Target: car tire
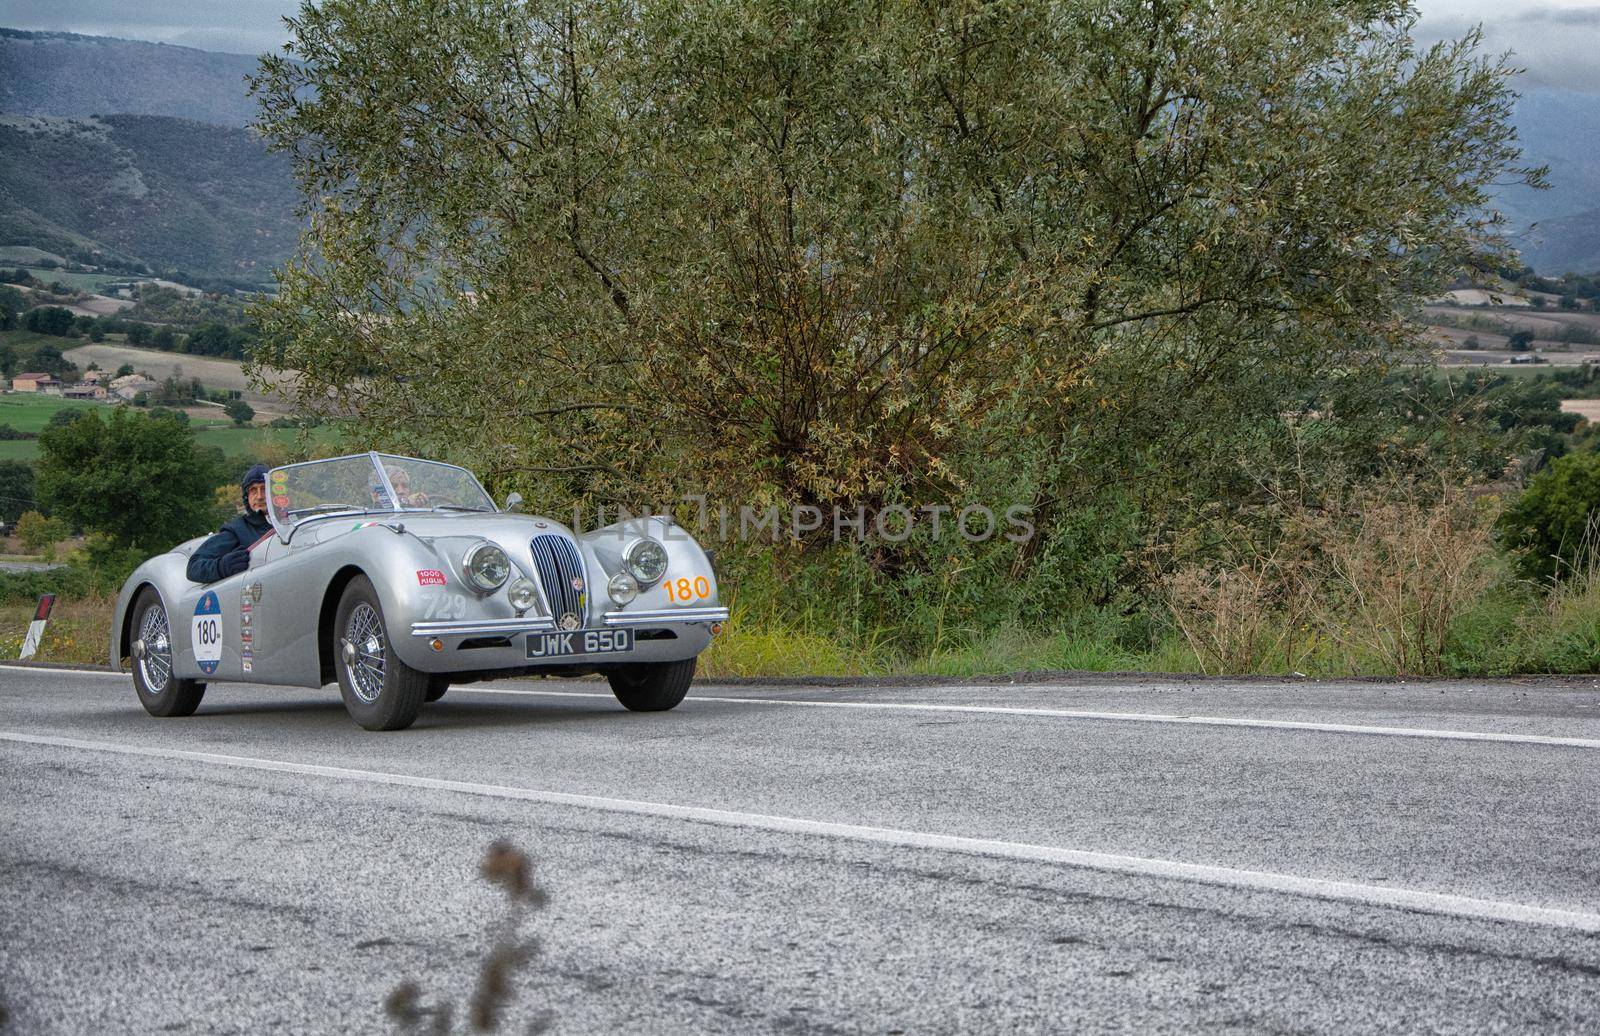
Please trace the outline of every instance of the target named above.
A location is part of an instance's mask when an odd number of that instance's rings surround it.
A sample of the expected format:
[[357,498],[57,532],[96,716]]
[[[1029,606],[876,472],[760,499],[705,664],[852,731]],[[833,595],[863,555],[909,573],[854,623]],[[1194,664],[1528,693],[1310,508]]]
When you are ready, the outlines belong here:
[[368,731],[396,731],[410,726],[416,719],[429,687],[429,675],[405,664],[393,651],[381,604],[373,585],[365,576],[355,576],[345,588],[335,614],[332,638],[335,654],[335,668],[344,704],[353,720]]
[[132,610],[133,617],[131,653],[134,686],[140,702],[150,715],[165,718],[190,716],[196,711],[204,695],[206,684],[190,679],[177,678],[173,673],[173,640],[170,620],[160,597],[153,588],[147,587],[139,593]]
[[696,669],[696,657],[682,660],[656,663],[640,663],[618,666],[606,675],[615,696],[622,705],[631,711],[650,712],[670,710],[679,704],[686,696]]
[[424,701],[428,703],[433,703],[443,698],[450,687],[448,678],[430,675]]

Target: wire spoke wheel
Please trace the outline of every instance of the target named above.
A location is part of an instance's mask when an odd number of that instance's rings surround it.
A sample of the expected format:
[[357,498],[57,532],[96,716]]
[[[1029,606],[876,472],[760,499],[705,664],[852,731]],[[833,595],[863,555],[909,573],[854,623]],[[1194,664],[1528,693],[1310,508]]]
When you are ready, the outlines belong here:
[[385,655],[385,641],[381,619],[375,609],[365,602],[357,604],[348,617],[345,634],[345,660],[353,690],[362,701],[370,704],[377,700],[384,687]]
[[431,675],[412,668],[403,657],[404,642],[398,646],[387,638],[383,606],[369,578],[358,574],[345,587],[330,630],[337,655],[335,668],[343,701],[352,718],[365,729],[388,731],[404,729],[415,722],[430,686]]
[[137,661],[146,686],[152,694],[159,694],[166,690],[172,671],[172,647],[170,629],[164,608],[157,605],[145,609],[137,636],[144,645],[142,656]]
[[153,588],[145,587],[135,599],[131,610],[132,620],[127,647],[132,658],[133,682],[141,704],[151,715],[159,717],[183,717],[192,715],[197,709],[207,686],[198,680],[179,676],[175,666],[175,649],[171,624],[165,604]]

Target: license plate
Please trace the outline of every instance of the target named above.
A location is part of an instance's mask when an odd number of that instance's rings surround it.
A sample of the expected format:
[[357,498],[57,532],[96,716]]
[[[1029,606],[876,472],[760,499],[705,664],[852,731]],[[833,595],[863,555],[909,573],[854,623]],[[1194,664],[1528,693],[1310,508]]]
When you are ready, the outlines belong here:
[[579,655],[599,654],[631,651],[633,647],[633,631],[629,629],[605,629],[535,634],[529,634],[527,640],[527,658],[534,659]]

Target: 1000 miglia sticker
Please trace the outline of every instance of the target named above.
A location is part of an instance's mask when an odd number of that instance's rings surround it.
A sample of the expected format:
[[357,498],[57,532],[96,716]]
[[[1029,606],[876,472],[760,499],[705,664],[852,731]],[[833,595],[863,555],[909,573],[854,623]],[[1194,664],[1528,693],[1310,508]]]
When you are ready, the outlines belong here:
[[207,591],[197,602],[191,628],[191,639],[194,656],[201,671],[206,674],[214,674],[220,665],[223,636],[223,621],[217,594],[213,591]]

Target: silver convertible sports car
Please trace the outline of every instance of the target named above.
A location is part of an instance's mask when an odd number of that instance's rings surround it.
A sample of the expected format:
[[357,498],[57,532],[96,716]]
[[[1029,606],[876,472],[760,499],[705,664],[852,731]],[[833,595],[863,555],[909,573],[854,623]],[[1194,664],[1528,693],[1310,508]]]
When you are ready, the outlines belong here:
[[279,467],[268,472],[268,516],[274,530],[250,548],[248,569],[211,584],[195,584],[186,577],[187,557],[204,541],[196,538],[145,562],[130,577],[118,598],[109,653],[114,667],[130,658],[136,692],[145,708],[157,717],[193,714],[209,680],[317,687],[337,681],[350,716],[369,730],[402,730],[453,684],[521,674],[604,674],[622,705],[637,711],[669,710],[683,700],[701,653],[727,618],[709,557],[692,538],[667,515],[635,519],[581,535],[544,518],[499,509],[469,470],[430,461],[369,453]]

